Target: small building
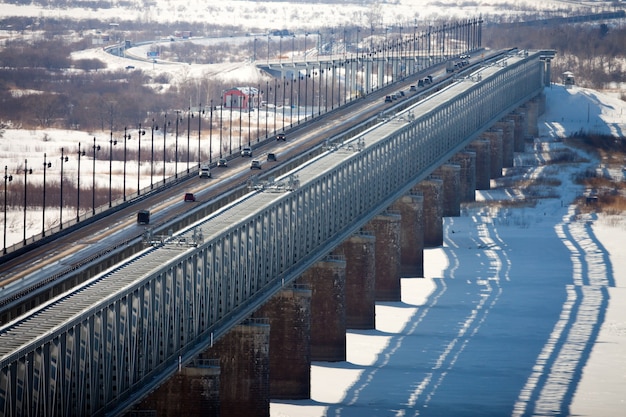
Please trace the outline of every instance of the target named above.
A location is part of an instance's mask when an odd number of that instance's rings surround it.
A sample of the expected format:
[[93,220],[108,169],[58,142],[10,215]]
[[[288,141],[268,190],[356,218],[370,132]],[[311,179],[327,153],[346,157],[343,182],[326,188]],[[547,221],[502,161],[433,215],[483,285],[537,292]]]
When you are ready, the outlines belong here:
[[236,87],[225,91],[223,95],[223,104],[224,108],[243,110],[250,110],[256,108],[258,108],[261,101],[259,95],[259,91],[257,88],[248,86],[249,87]]
[[563,83],[567,89],[569,85],[570,86],[575,85],[575,78],[573,73],[569,71],[567,71],[562,74],[563,82]]

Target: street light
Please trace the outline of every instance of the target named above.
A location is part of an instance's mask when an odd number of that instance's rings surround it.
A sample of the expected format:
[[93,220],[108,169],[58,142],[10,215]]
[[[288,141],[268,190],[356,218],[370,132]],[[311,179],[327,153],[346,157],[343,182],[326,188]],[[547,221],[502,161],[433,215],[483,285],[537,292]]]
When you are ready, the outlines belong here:
[[8,175],[8,166],[5,166],[4,185],[4,237],[3,250],[3,254],[7,253],[6,235],[7,221],[7,182],[11,182],[13,178],[12,175]]
[[[204,113],[204,108],[203,110],[202,105],[200,102],[198,109],[198,168],[200,168],[201,164],[201,122],[202,116]],[[193,118],[193,113],[192,116]]]
[[46,153],[44,153],[44,160],[43,165],[44,169],[43,182],[43,191],[42,224],[42,236],[45,236],[45,218],[46,196],[46,170],[51,167],[51,162],[47,162],[46,159]]
[[27,222],[26,219],[27,197],[27,176],[28,174],[32,174],[32,169],[29,170],[27,167],[27,160],[25,160],[24,173],[24,225],[23,229],[24,231],[23,240],[24,246],[26,243],[26,226]]
[[167,114],[164,115],[163,136],[163,184],[167,183],[166,182],[166,136],[167,126],[171,123],[167,121]]
[[153,181],[154,169],[154,131],[158,129],[158,125],[155,125],[155,121],[156,120],[152,119],[151,134],[151,169],[150,174],[151,172],[150,180],[151,178],[150,185],[151,189],[153,189],[154,185]]
[[94,136],[93,140],[94,144],[93,145],[93,157],[92,178],[92,215],[95,215],[95,195],[96,191],[95,186],[95,176],[96,168],[95,170],[96,155],[96,151],[100,151],[100,145],[96,145],[96,139]]
[[78,223],[80,216],[79,208],[80,210],[80,165],[81,155],[84,156],[86,151],[82,150],[81,152],[81,145],[79,141],[78,148],[78,166],[77,187],[77,201],[76,220]]
[[212,122],[213,114],[213,99],[210,99],[210,120],[209,149],[209,163],[213,162],[212,161],[212,130],[213,120]]
[[125,126],[124,131],[124,151],[123,172],[123,201],[126,201],[126,167],[127,147],[127,141],[131,139],[131,138],[130,134],[127,134],[127,129]]
[[180,115],[180,111],[176,109],[176,124],[175,129],[176,127],[175,134],[175,178],[179,177],[178,176],[177,161],[178,163],[178,130]]
[[220,112],[219,133],[219,144],[220,142],[219,149],[219,155],[221,159],[223,155],[223,153],[222,155],[223,149],[222,140],[223,116],[222,118],[223,112],[223,96],[224,95],[220,96]]
[[61,148],[61,171],[60,192],[60,220],[59,222],[61,230],[63,227],[62,215],[63,209],[63,170],[64,162],[66,162],[70,159],[66,156],[64,156],[64,148]]
[[141,128],[141,123],[139,123],[138,136],[138,156],[137,160],[138,164],[137,188],[137,196],[141,195],[140,194],[140,178],[141,156],[141,136],[145,135],[145,130]]
[[190,161],[190,126],[191,110],[190,105],[188,109],[187,126],[187,173],[189,173],[190,169],[190,165],[189,167]]
[[110,161],[109,168],[109,208],[113,207],[112,206],[112,147],[117,144],[117,140],[113,140],[113,132],[111,131],[110,141],[109,139],[110,146],[109,151],[110,149],[109,156],[110,156],[109,163]]

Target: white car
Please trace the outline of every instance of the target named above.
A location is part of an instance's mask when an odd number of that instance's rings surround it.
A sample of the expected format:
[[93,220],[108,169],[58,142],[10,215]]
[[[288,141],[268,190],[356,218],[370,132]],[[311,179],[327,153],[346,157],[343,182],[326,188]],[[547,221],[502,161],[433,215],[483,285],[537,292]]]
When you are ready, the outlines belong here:
[[253,153],[252,154],[252,149],[249,147],[244,147],[241,151],[241,156],[244,157],[252,157]]

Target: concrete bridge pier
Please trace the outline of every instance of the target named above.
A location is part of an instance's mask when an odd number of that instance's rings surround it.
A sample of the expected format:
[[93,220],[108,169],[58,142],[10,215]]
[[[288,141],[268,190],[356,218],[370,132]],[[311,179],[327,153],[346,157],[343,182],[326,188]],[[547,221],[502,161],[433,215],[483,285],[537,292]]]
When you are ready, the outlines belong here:
[[440,166],[433,172],[433,176],[441,178],[443,181],[443,217],[458,217],[460,214],[460,165],[447,163]]
[[346,317],[345,300],[346,262],[344,256],[330,255],[316,263],[297,279],[297,283],[309,286],[312,290],[311,303],[311,360],[333,362],[346,360]]
[[219,360],[203,360],[199,359],[181,369],[150,395],[134,407],[127,415],[153,412],[160,417],[177,417],[183,415],[190,417],[215,416],[220,416],[220,373]]
[[494,128],[502,130],[502,153],[503,167],[507,168],[509,167],[513,167],[514,163],[514,139],[515,121],[508,117],[494,124]]
[[346,327],[350,329],[375,329],[375,309],[376,259],[375,236],[363,231],[349,237],[339,246],[335,252],[344,256],[346,260],[346,288],[345,292],[346,316]]
[[[218,358],[220,365],[220,387],[219,391],[220,405],[219,417],[234,417],[243,416],[268,417],[270,413],[270,393],[269,389],[270,381],[269,359],[270,327],[267,319],[248,319],[242,324],[236,326],[201,355],[204,358]],[[181,402],[180,397],[170,402]],[[189,412],[179,415],[190,416]],[[205,411],[201,416],[207,415]]]
[[474,152],[476,156],[475,160],[476,172],[476,190],[490,190],[491,168],[491,158],[490,141],[482,139],[478,139],[468,145],[467,149]]
[[375,251],[376,255],[375,276],[375,295],[376,301],[401,301],[400,265],[401,253],[400,231],[401,223],[401,217],[399,213],[385,212],[374,217],[367,225],[367,230],[372,230],[375,237]]
[[410,193],[405,195],[392,204],[391,210],[399,212],[401,216],[401,228],[400,232],[401,252],[400,258],[401,260],[400,275],[404,277],[424,277],[424,224],[423,213],[424,198],[422,194],[414,193]]
[[460,187],[459,194],[461,203],[466,202],[471,202],[475,201],[476,179],[476,152],[466,151],[460,152],[451,158],[449,162],[460,166]]
[[269,390],[271,399],[310,399],[310,379],[311,354],[310,345],[311,317],[311,288],[295,285],[283,289],[253,314],[257,317],[267,317],[270,325],[269,372],[270,379]]
[[413,191],[423,194],[424,244],[425,247],[437,247],[443,245],[443,180],[435,178],[430,178],[422,181],[413,188]]
[[525,103],[522,107],[526,110],[527,118],[526,120],[527,122],[526,126],[527,130],[527,139],[531,140],[538,136],[538,125],[537,125],[539,113],[539,99],[536,97]]
[[514,152],[524,152],[525,148],[525,143],[527,132],[526,112],[520,108],[515,111],[507,116],[513,120],[515,124],[514,133]]
[[493,128],[481,134],[481,138],[489,140],[490,144],[490,179],[498,178],[502,177],[503,161],[502,130]]

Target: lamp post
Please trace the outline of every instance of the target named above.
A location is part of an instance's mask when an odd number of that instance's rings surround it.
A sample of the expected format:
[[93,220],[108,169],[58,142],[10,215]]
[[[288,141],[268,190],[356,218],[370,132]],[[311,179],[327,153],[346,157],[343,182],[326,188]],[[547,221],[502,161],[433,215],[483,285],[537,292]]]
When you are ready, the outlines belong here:
[[180,116],[180,111],[176,109],[176,115],[175,136],[175,178],[179,177],[178,176],[178,171],[177,167],[178,159],[178,135],[179,131],[178,131]]
[[63,209],[63,170],[64,162],[68,162],[69,158],[66,156],[64,156],[64,148],[61,148],[61,165],[60,196],[60,229],[64,228],[63,227],[62,215]]
[[203,110],[202,105],[200,102],[198,109],[198,168],[200,168],[201,164],[201,122],[202,116],[204,113],[204,108]]
[[118,141],[113,139],[113,133],[111,130],[110,142],[109,140],[110,145],[109,150],[110,150],[109,155],[110,156],[109,163],[109,208],[113,207],[112,206],[112,147],[116,145]]
[[6,235],[7,221],[7,183],[12,181],[13,178],[12,175],[8,175],[8,166],[5,166],[4,183],[4,237],[3,250],[3,254],[7,253]]
[[[268,117],[267,110],[267,98],[265,101],[265,139],[267,139],[267,132],[268,134],[267,127],[267,115]],[[270,84],[269,80],[266,80],[265,83],[265,94],[267,94],[268,99],[269,97],[269,88]]]
[[141,128],[141,123],[139,124],[138,135],[138,156],[137,161],[138,165],[137,186],[137,194],[139,197],[140,193],[140,181],[141,153],[141,136],[145,135],[145,130]]
[[80,216],[80,164],[81,156],[85,156],[85,152],[83,149],[81,152],[81,144],[79,141],[78,148],[78,165],[77,186],[77,201],[76,216],[76,220],[78,223]]
[[167,114],[164,115],[163,136],[163,184],[167,183],[166,182],[166,135],[167,127],[169,123],[167,120]]
[[213,120],[212,122],[213,114],[213,99],[210,99],[210,125],[209,144],[209,160],[210,164],[212,160],[212,130]]
[[[232,155],[232,121],[233,101],[233,95],[230,95],[229,106],[229,155]],[[226,100],[224,100],[224,105],[226,102]]]
[[158,129],[158,125],[155,125],[155,122],[153,118],[152,120],[151,133],[151,169],[150,174],[151,172],[150,179],[151,179],[150,184],[151,189],[153,189],[154,185],[153,181],[154,169],[154,131]]
[[[252,146],[251,145],[251,113],[252,109],[250,101],[247,102],[248,118],[248,147]],[[254,89],[252,86],[250,89],[252,94],[251,95],[252,103],[254,103],[254,97],[255,95],[253,91]]]
[[224,95],[220,96],[220,112],[219,133],[219,144],[220,142],[219,149],[220,147],[219,154],[220,158],[222,158],[223,154],[222,155],[223,150],[222,139],[223,134],[222,130],[223,126],[223,116],[222,118],[223,112],[223,96]]
[[93,157],[92,178],[92,215],[95,215],[95,195],[96,191],[95,186],[95,174],[96,170],[95,168],[96,156],[96,152],[101,150],[100,145],[96,145],[96,139],[94,136],[93,140],[94,144],[93,145]]
[[191,172],[190,171],[190,165],[189,167],[190,161],[190,126],[191,110],[190,105],[188,109],[187,122],[187,173]]
[[127,141],[131,139],[131,134],[127,133],[127,129],[125,126],[124,131],[124,151],[123,172],[123,201],[126,201],[126,167],[127,147]]
[[305,39],[304,48],[303,57],[306,64],[307,58],[307,40],[309,33],[307,32],[305,32]]
[[[47,161],[46,160],[46,153],[44,153],[44,160],[43,165],[44,169],[43,180],[43,194],[42,215],[42,236],[45,236],[45,218],[46,196],[46,170],[51,167],[51,162]],[[6,194],[6,189],[5,192]]]
[[26,243],[26,227],[27,221],[26,222],[27,193],[27,176],[28,174],[32,174],[32,169],[29,170],[27,167],[27,160],[25,160],[24,173],[24,215],[23,230],[24,234],[23,236],[23,240],[24,246]]
[[273,129],[274,133],[276,132],[277,128],[276,120],[277,102],[277,81],[275,77],[274,79],[274,112]]
[[262,94],[261,85],[259,81],[257,91],[256,111],[257,117],[257,144],[260,140],[260,127],[259,129],[260,123],[260,105]]

